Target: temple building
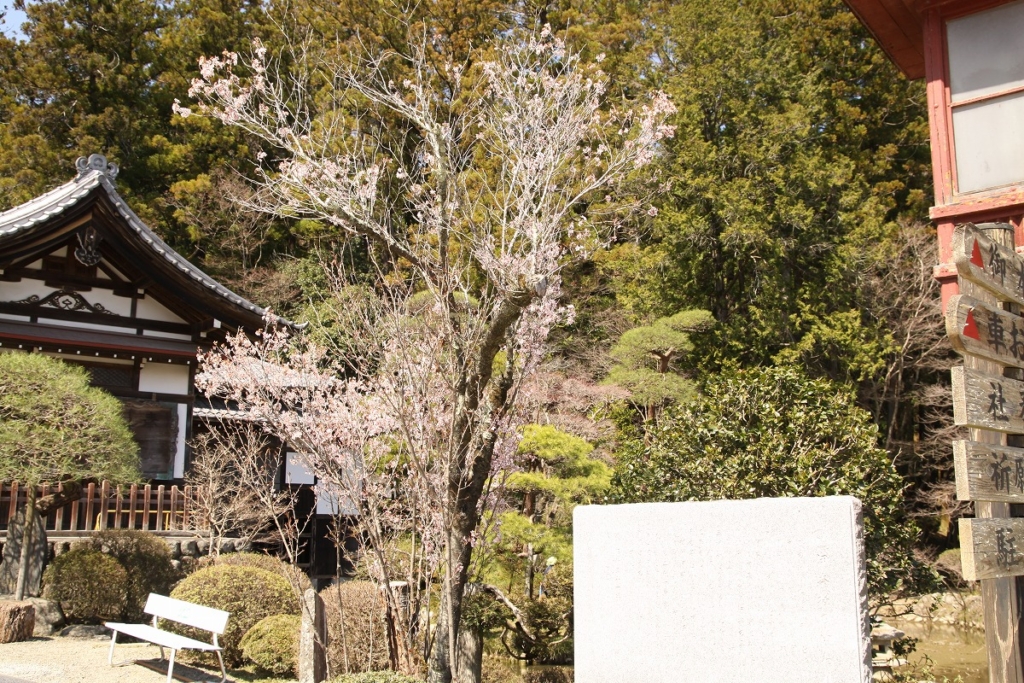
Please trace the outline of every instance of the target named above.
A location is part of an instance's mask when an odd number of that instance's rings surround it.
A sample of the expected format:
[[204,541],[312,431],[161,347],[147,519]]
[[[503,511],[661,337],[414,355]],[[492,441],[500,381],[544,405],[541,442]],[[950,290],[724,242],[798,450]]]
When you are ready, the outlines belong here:
[[95,384],[122,399],[130,426],[139,444],[143,475],[154,480],[182,480],[188,461],[188,444],[195,407],[194,379],[197,352],[239,328],[259,329],[266,311],[216,282],[174,251],[137,217],[115,190],[117,167],[99,155],[78,159],[78,177],[52,191],[0,215],[0,348],[32,350],[86,366]]
[[[87,368],[93,384],[121,399],[129,425],[139,445],[142,475],[153,485],[181,485],[188,470],[192,432],[203,421],[230,419],[230,410],[210,405],[194,388],[198,352],[242,328],[251,332],[262,328],[267,311],[225,287],[180,256],[143,223],[116,191],[117,166],[98,154],[77,160],[77,175],[72,181],[0,215],[0,351],[40,352]],[[316,480],[282,444],[279,485],[307,486]],[[318,514],[331,517],[330,501],[316,501]],[[321,557],[322,573],[333,571],[334,557]],[[312,535],[325,537],[327,524],[321,523]],[[278,318],[279,323],[298,328],[294,323]],[[308,511],[315,504],[310,493]]]

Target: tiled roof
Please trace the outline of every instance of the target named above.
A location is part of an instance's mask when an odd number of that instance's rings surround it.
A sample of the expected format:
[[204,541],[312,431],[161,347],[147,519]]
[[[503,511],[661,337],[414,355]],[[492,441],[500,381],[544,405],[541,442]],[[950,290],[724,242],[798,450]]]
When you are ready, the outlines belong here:
[[[170,247],[132,211],[116,191],[113,181],[118,172],[116,164],[108,163],[104,156],[95,154],[87,158],[81,156],[76,163],[79,172],[75,179],[53,190],[0,214],[0,248],[6,240],[29,232],[57,216],[68,211],[87,198],[98,188],[102,188],[116,209],[139,238],[139,243],[173,266],[183,274],[232,304],[260,317],[266,315],[266,310],[242,297],[214,280],[189,262]],[[301,327],[283,318],[278,317],[279,322],[293,328]]]

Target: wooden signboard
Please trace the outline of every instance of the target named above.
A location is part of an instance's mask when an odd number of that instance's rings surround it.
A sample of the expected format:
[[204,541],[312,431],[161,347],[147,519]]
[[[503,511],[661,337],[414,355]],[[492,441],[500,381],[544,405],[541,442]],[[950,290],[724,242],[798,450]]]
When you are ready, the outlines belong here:
[[951,298],[947,306],[946,319],[947,334],[954,349],[961,354],[981,357],[1003,365],[1024,368],[1024,318],[966,295],[956,295]]
[[992,292],[999,300],[1013,302],[1024,305],[1024,259],[1013,250],[997,243],[971,223],[956,226],[953,238],[954,259],[959,276]]
[[1015,448],[971,441],[959,440],[953,442],[954,460],[957,497],[960,500],[970,500],[1015,503],[1024,503],[1024,448]]
[[963,367],[953,367],[951,371],[953,395],[954,421],[957,426],[964,426],[1010,433],[1024,433],[1024,382]]
[[962,518],[958,520],[961,545],[961,558],[964,578],[969,581],[1024,575],[1024,518],[1002,518],[972,519]]

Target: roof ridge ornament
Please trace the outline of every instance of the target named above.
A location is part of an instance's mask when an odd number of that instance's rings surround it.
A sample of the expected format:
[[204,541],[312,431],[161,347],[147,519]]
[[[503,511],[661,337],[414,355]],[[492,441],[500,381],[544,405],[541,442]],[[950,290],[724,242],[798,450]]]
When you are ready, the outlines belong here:
[[98,249],[99,244],[102,240],[93,226],[89,225],[83,231],[79,231],[77,235],[80,247],[74,250],[74,256],[79,263],[88,267],[96,266],[100,261],[102,257]]
[[99,154],[93,154],[87,157],[83,156],[76,159],[76,167],[78,171],[78,177],[82,177],[87,173],[94,170],[104,174],[112,181],[117,177],[119,170],[118,165],[112,162],[108,162],[106,156]]

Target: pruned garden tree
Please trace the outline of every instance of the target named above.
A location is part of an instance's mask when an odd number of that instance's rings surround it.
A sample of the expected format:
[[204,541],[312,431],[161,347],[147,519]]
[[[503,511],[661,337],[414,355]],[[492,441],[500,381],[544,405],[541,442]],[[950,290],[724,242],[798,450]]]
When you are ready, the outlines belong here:
[[695,389],[694,381],[682,374],[676,362],[693,350],[694,346],[690,338],[691,333],[708,330],[715,322],[710,312],[698,309],[680,311],[673,315],[660,318],[649,325],[636,327],[625,332],[609,352],[616,363],[609,373],[607,381],[631,391],[631,401],[643,410],[647,421],[653,421],[662,407],[672,401],[683,401],[693,396]]
[[[89,376],[84,368],[34,353],[0,352],[0,480],[15,480],[27,487],[27,498],[21,560],[15,598],[19,600],[24,597],[28,550],[37,514],[44,508],[61,504],[64,498],[76,497],[83,479],[104,479],[116,485],[140,480],[138,448],[123,416],[121,403],[108,393],[89,385]],[[37,501],[36,488],[42,484],[64,485],[66,489],[51,500]]]
[[[674,107],[662,93],[606,106],[603,74],[545,31],[511,35],[481,48],[465,64],[436,63],[427,33],[411,34],[409,53],[381,52],[350,59],[306,45],[294,46],[284,67],[257,41],[250,57],[228,54],[204,60],[192,90],[202,112],[261,139],[266,147],[251,207],[280,216],[317,219],[357,244],[367,244],[376,278],[349,306],[348,355],[342,356],[271,324],[255,342],[241,334],[202,359],[199,387],[233,401],[303,453],[312,469],[343,506],[358,506],[361,532],[371,554],[374,578],[384,587],[396,626],[395,666],[411,672],[425,656],[431,683],[451,682],[463,600],[483,512],[495,499],[496,474],[516,468],[519,427],[526,422],[524,386],[543,358],[550,328],[572,318],[572,309],[560,303],[560,272],[602,244],[610,227],[647,207],[636,178],[673,130],[663,122]],[[421,587],[440,603],[435,629],[417,627],[414,606],[430,604]],[[341,292],[354,283],[342,264],[334,267],[332,278]],[[399,601],[389,582],[406,580],[412,597]],[[388,551],[388,542],[402,537],[400,560]]]

